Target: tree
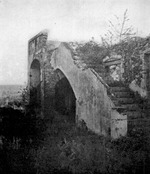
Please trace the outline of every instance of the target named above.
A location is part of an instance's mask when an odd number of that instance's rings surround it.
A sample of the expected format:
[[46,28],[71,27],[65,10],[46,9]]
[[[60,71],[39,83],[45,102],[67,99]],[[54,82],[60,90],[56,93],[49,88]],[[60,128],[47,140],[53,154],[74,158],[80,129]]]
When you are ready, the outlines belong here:
[[132,82],[135,78],[139,86],[141,81],[142,75],[142,61],[140,56],[140,52],[143,48],[144,43],[143,45],[144,40],[143,38],[137,37],[137,35],[132,26],[133,25],[129,25],[129,19],[127,14],[127,10],[125,10],[122,19],[116,16],[115,17],[115,21],[109,21],[109,27],[107,32],[103,38],[102,36],[102,43],[105,48],[106,46],[107,51],[109,54],[114,53],[121,56],[122,58],[124,71],[123,76],[123,80],[128,84]]
[[123,18],[122,19],[115,15],[115,20],[110,20],[108,21],[109,25],[108,26],[108,30],[104,37],[102,37],[102,41],[103,45],[107,46],[105,47],[110,47],[115,44],[118,43],[122,42],[123,41],[128,41],[131,37],[135,36],[136,32],[135,34],[133,27],[132,26],[128,24],[129,20],[127,13],[127,9],[126,9],[123,15]]
[[105,47],[104,47],[99,43],[94,40],[94,38],[93,38],[87,42],[81,43],[76,42],[74,43],[70,43],[70,44],[74,51],[73,50],[75,62],[78,62],[75,64],[80,65],[85,67],[83,68],[92,68],[99,72],[99,73],[103,73],[104,69],[103,64],[103,57],[104,59],[107,55],[107,51]]

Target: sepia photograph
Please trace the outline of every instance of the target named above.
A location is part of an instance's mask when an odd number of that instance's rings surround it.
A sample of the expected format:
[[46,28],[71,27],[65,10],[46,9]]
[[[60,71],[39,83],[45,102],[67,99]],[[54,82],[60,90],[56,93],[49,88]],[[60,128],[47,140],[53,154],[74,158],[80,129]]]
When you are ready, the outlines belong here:
[[0,174],[57,174],[61,173],[68,174],[150,174],[150,15],[150,0],[0,0],[0,116]]

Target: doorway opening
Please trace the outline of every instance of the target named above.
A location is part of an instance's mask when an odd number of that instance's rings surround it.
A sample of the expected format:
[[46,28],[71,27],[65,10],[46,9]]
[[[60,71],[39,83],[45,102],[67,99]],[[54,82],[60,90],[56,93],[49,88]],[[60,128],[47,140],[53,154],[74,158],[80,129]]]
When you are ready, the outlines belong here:
[[58,80],[55,86],[55,106],[56,112],[57,110],[60,114],[65,115],[67,116],[69,120],[75,122],[76,108],[76,98],[73,90],[68,80],[64,74],[63,75],[62,71],[57,69],[56,71],[58,78]]
[[34,59],[31,65],[30,72],[30,103],[35,104],[36,104],[40,105],[41,97],[41,92],[40,77],[40,65],[39,61],[35,59],[35,61]]

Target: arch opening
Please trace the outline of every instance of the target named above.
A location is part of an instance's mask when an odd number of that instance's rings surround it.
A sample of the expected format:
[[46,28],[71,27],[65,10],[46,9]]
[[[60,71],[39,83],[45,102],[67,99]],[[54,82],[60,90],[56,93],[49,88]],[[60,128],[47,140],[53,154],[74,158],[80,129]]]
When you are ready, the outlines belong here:
[[75,122],[76,108],[76,98],[73,90],[68,80],[61,70],[57,69],[55,72],[57,73],[58,80],[56,84],[55,85],[55,108],[60,114],[65,115],[67,116],[69,121]]
[[30,102],[36,104],[40,105],[41,96],[41,92],[40,88],[41,90],[40,81],[40,63],[39,61],[35,59],[34,61],[33,59],[33,61],[30,68]]

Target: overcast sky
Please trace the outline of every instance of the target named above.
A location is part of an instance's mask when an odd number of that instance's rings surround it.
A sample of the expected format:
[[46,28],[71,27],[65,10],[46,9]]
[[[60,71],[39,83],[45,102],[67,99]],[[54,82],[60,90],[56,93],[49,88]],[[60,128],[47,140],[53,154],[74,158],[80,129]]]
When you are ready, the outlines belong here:
[[100,36],[104,34],[108,28],[108,20],[113,20],[115,15],[122,17],[125,10],[128,9],[129,24],[133,26],[140,36],[146,36],[150,34],[150,0],[0,0],[0,84],[22,84],[27,81],[27,44],[29,39],[44,29],[49,29],[49,39],[56,40],[64,41],[77,40],[89,40],[93,36],[96,40],[100,40]]

